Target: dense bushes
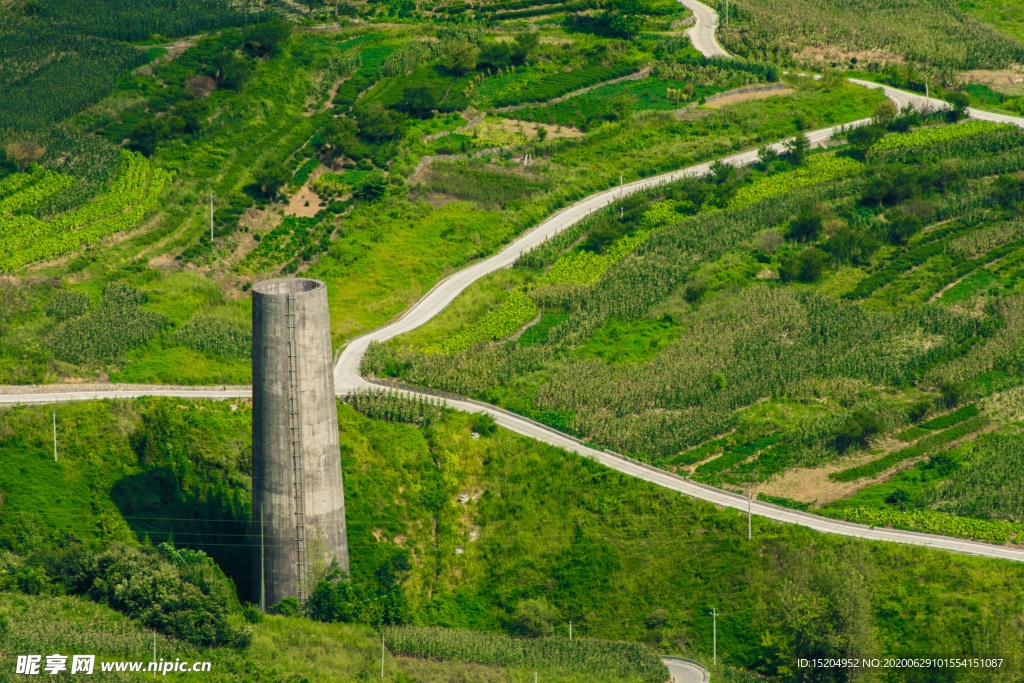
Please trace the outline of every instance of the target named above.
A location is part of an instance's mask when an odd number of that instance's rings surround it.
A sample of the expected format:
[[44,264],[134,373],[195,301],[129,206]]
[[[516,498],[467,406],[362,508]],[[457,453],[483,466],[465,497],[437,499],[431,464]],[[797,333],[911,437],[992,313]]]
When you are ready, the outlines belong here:
[[164,543],[160,548],[160,555],[120,544],[98,553],[90,552],[75,541],[59,547],[45,547],[25,557],[8,554],[0,557],[0,588],[19,590],[30,594],[83,595],[136,619],[146,627],[200,646],[221,645],[248,647],[251,637],[250,631],[233,628],[227,620],[229,609],[238,607],[233,585],[210,558],[201,552],[175,549]]

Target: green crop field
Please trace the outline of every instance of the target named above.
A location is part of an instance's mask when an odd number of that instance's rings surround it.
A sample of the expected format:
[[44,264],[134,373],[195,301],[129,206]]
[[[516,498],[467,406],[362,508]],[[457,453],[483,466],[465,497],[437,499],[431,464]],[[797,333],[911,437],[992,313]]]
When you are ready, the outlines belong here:
[[[363,369],[430,387],[487,400],[615,450],[720,485],[758,488],[770,496],[786,490],[788,480],[827,465],[828,480],[869,487],[881,475],[1015,427],[1014,419],[958,402],[974,399],[994,400],[1017,385],[1005,372],[1019,363],[1020,280],[991,278],[991,272],[1019,273],[1020,242],[1015,211],[1001,193],[1024,158],[1003,136],[1021,140],[1016,128],[942,125],[883,138],[861,162],[852,151],[812,156],[802,163],[766,158],[753,168],[647,191],[585,222],[518,263],[534,284],[526,289],[540,310],[567,313],[527,343],[484,344],[443,359],[396,342],[372,347]],[[868,460],[863,453],[890,433],[904,442]],[[963,317],[967,300],[987,312],[980,318]],[[828,503],[828,484],[821,493],[807,492],[809,502]],[[939,156],[955,148],[965,162]],[[897,186],[917,173],[913,187]]]
[[[16,667],[21,653],[97,653],[101,660],[209,660],[211,672],[170,678],[286,683],[383,679],[411,683],[662,683],[668,653],[702,662],[717,681],[934,681],[934,670],[808,673],[794,664],[801,658],[1004,654],[1016,667],[1024,648],[1019,564],[833,536],[756,518],[744,514],[679,495],[498,427],[489,415],[454,413],[435,397],[407,398],[398,384],[484,401],[627,457],[703,483],[829,518],[1020,547],[1024,534],[1024,384],[1024,135],[1019,127],[968,119],[967,106],[1006,114],[1023,111],[1021,20],[1015,6],[982,0],[716,1],[727,58],[701,56],[687,35],[697,16],[674,0],[267,2],[212,0],[4,0],[0,14],[0,394],[120,385],[245,385],[252,382],[251,288],[268,278],[311,277],[326,282],[333,350],[396,319],[446,278],[487,258],[583,198],[638,180],[756,149],[758,161],[742,168],[712,162],[710,172],[620,198],[471,285],[422,326],[366,351],[361,372],[393,389],[353,393],[337,403],[351,572],[314,561],[304,606],[287,599],[264,614],[252,604],[252,402],[147,398],[0,406],[0,668]],[[844,75],[934,95],[954,104],[951,112],[892,110],[882,91],[853,85]],[[993,680],[989,671],[955,670],[942,681]],[[803,134],[832,126],[840,133],[812,149]],[[1000,670],[998,680],[1024,681],[1019,671]],[[98,672],[118,681],[139,674]],[[793,137],[780,154],[768,145]]]

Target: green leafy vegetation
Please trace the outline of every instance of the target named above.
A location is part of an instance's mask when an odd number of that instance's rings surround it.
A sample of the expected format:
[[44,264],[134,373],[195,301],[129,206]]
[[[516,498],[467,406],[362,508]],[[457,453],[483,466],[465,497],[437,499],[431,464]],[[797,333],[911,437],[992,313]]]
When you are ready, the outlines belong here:
[[641,645],[586,639],[569,640],[561,637],[522,639],[503,635],[435,628],[398,626],[383,629],[383,633],[392,653],[432,659],[469,661],[527,668],[535,666],[569,672],[585,668],[596,672],[614,674],[621,680],[660,683],[668,673],[659,658]]
[[[954,444],[972,443],[986,431],[1006,424],[969,405],[922,424],[933,403],[940,411],[1015,385],[1003,372],[1018,365],[1019,293],[1014,286],[966,289],[985,316],[970,320],[945,296],[975,271],[1001,267],[1013,273],[1021,250],[1015,225],[1014,180],[991,181],[1003,168],[1024,169],[1024,158],[1008,143],[1021,135],[1004,127],[988,127],[968,137],[930,133],[923,145],[868,152],[865,164],[842,155],[761,154],[757,165],[739,170],[716,164],[708,177],[641,192],[584,221],[516,263],[536,284],[528,293],[541,311],[552,311],[541,330],[519,343],[469,349],[443,359],[400,344],[370,347],[363,371],[491,402],[613,450],[719,485],[742,486],[856,456],[857,461],[832,470],[832,480],[861,481],[924,456],[939,457]],[[890,434],[912,444],[865,463],[860,452]],[[933,150],[963,149],[970,162],[951,161]],[[841,169],[838,179],[814,173],[815,167]],[[916,387],[912,401],[901,397],[901,387]],[[888,125],[901,127],[896,113]]]
[[430,345],[424,348],[423,353],[449,355],[466,349],[478,343],[503,338],[513,333],[537,315],[537,308],[532,299],[517,288],[511,291],[498,309],[464,331],[449,338],[442,342]]
[[[724,612],[718,623],[718,653],[733,665],[785,678],[781,664],[818,646],[835,653],[912,655],[955,639],[970,653],[985,653],[988,641],[977,641],[964,619],[982,619],[1002,647],[1013,650],[1020,632],[984,611],[1013,609],[1020,597],[1017,565],[911,547],[842,540],[755,518],[753,542],[746,542],[746,516],[686,498],[499,429],[472,439],[473,417],[449,413],[425,427],[400,423],[419,414],[399,407],[394,396],[390,421],[365,419],[349,406],[339,407],[354,592],[339,596],[338,606],[375,603],[386,581],[406,599],[414,624],[511,633],[554,632],[531,646],[555,651],[591,645],[562,637],[570,619],[577,637],[618,639],[701,658],[710,650],[711,632],[706,613],[712,603]],[[50,407],[9,407],[0,413],[3,453],[17,459],[0,483],[6,497],[0,520],[4,546],[18,550],[17,566],[39,567],[36,558],[51,557],[49,534],[74,534],[88,545],[111,543],[118,528],[128,543],[162,542],[158,529],[187,510],[162,501],[161,486],[178,485],[197,492],[233,479],[245,486],[244,473],[230,471],[245,461],[251,413],[220,403],[152,399],[59,406],[64,444],[59,464],[48,450]],[[202,656],[178,639],[158,638],[159,652],[221,662],[230,672],[275,670],[323,681],[339,675],[321,667],[342,666],[345,672],[379,670],[380,639],[366,627],[269,616],[244,627],[233,613],[228,625],[251,632],[252,644],[243,649],[219,647]],[[7,629],[3,636],[70,648],[80,633],[125,644],[125,652],[151,653],[153,635],[103,606],[70,597],[31,597],[18,587],[0,594],[7,624],[55,624],[37,616],[56,606],[92,623],[75,630],[77,616],[48,629]],[[471,671],[516,681],[532,680],[533,668],[481,668],[455,660],[433,665],[420,659],[396,660],[386,655],[386,674],[433,681]],[[223,519],[224,511],[207,510],[173,529],[179,547],[229,548],[232,542],[205,535],[204,518]],[[198,553],[180,550],[162,557],[113,546],[96,553],[127,553],[143,566],[187,573]],[[539,669],[554,681],[613,680],[606,663],[568,673],[557,665]],[[508,643],[507,636],[450,633],[449,642]],[[106,493],[120,480],[135,497],[134,512],[127,512],[126,499]],[[813,598],[823,608],[809,624],[801,618],[800,605]],[[374,611],[334,613],[352,622],[375,618]],[[845,635],[837,642],[816,639],[829,627]],[[74,491],[86,497],[73,515],[67,506]],[[101,527],[89,498],[110,515]],[[915,618],[926,605],[932,610],[928,625]],[[27,479],[17,468],[31,468],[30,486],[11,484]],[[63,481],[56,505],[49,482]],[[68,562],[50,562],[61,571],[78,571]],[[628,653],[633,646],[618,644],[605,649]],[[904,610],[877,609],[896,600]],[[188,452],[195,464],[172,457]]]

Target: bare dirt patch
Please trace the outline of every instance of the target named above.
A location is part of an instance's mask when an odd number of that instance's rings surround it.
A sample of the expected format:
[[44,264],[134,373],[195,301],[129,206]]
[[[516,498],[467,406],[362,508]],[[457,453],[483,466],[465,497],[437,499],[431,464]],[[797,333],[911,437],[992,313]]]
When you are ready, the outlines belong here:
[[976,70],[958,73],[958,77],[968,84],[980,84],[988,86],[995,91],[1014,96],[1024,95],[1024,67],[1016,67],[1012,69],[994,70]]
[[707,102],[704,106],[715,109],[718,109],[724,106],[750,100],[764,99],[768,97],[788,95],[796,91],[790,87],[786,89],[743,93],[728,96],[712,101]]
[[285,209],[285,214],[302,217],[314,217],[321,207],[321,203],[326,203],[322,197],[312,190],[311,183],[321,175],[330,169],[320,164],[311,174],[308,181],[293,195],[289,199],[288,205]]
[[[823,467],[815,468],[799,468],[786,471],[767,482],[753,487],[753,492],[784,497],[803,502],[816,503],[820,505],[849,496],[868,485],[884,481],[898,471],[917,463],[921,458],[904,461],[872,479],[862,479],[850,482],[836,481],[829,478],[829,474],[853,467],[862,465],[879,458],[884,457],[885,453],[872,454],[864,452]],[[899,447],[904,447],[908,444],[899,442]]]
[[812,60],[818,62],[835,63],[850,63],[850,58],[856,58],[858,64],[874,62],[882,64],[901,64],[906,61],[897,54],[881,50],[851,50],[834,47],[816,47],[808,46],[793,56],[798,60]]
[[486,125],[500,128],[509,133],[522,133],[529,139],[537,139],[540,129],[547,130],[547,139],[572,138],[578,138],[584,135],[582,130],[574,127],[540,123],[516,119],[502,119],[487,120]]

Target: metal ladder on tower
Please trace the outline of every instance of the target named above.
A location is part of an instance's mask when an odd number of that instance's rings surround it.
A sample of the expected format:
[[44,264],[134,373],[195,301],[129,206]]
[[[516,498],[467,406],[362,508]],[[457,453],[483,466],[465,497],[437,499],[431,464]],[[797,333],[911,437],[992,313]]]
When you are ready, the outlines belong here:
[[293,464],[294,498],[296,522],[296,555],[298,602],[303,606],[306,599],[306,540],[304,526],[304,508],[302,456],[300,398],[299,393],[298,354],[295,327],[294,298],[289,295],[286,299],[286,314],[288,338],[289,390],[289,414],[290,436]]

